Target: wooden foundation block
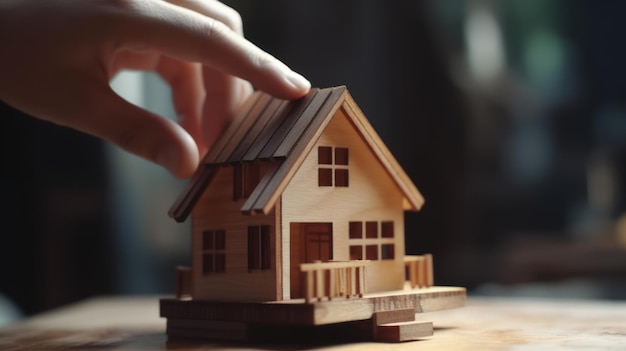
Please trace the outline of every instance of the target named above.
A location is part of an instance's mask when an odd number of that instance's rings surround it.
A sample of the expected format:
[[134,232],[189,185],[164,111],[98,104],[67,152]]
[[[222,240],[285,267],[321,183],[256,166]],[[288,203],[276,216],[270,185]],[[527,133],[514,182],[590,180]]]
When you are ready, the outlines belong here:
[[410,321],[412,322],[403,322],[386,324],[375,326],[375,331],[374,340],[382,342],[399,342],[415,340],[433,335],[433,326],[432,322]]
[[415,321],[415,308],[411,308],[407,309],[403,309],[384,311],[375,312],[372,317],[373,322],[375,326],[393,323]]

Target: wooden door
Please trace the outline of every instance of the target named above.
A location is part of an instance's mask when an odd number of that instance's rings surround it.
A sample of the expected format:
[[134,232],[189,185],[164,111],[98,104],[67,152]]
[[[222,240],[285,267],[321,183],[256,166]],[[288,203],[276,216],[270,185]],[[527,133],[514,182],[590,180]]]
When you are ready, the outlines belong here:
[[291,223],[290,228],[290,252],[291,256],[290,273],[291,298],[299,298],[304,296],[301,290],[301,280],[300,263],[311,263],[317,261],[328,261],[333,259],[332,248],[333,235],[332,234],[332,223]]

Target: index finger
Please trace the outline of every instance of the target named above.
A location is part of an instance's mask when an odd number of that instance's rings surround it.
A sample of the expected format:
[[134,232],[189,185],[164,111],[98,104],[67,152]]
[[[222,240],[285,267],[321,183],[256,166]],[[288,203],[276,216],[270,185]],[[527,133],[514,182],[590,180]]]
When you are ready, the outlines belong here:
[[133,11],[122,13],[121,24],[116,27],[119,32],[115,33],[120,45],[131,49],[157,51],[169,56],[187,61],[198,62],[229,74],[248,80],[256,87],[277,97],[289,99],[300,97],[308,92],[310,84],[304,77],[293,71],[280,61],[231,30],[223,23],[190,10],[162,1],[135,1]]

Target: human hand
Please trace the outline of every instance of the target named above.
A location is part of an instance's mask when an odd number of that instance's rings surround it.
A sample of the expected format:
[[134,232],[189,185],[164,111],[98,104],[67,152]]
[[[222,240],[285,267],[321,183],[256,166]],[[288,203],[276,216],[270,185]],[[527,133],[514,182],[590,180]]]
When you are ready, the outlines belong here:
[[[293,99],[305,95],[311,86],[307,80],[270,55],[243,38],[241,19],[236,11],[214,0],[0,0],[0,98],[9,104],[34,116],[91,134],[112,142],[132,153],[162,165],[177,177],[187,177],[194,172],[200,157],[219,135],[233,112],[252,92],[252,85],[280,98]],[[155,71],[171,85],[174,106],[179,118],[179,124],[128,103],[111,90],[108,82],[121,68]]]

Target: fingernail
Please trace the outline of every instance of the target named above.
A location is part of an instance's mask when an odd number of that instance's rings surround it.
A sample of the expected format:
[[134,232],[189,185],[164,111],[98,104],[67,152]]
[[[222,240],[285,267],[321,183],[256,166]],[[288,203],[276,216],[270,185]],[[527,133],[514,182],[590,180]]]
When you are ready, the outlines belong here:
[[157,163],[164,167],[172,174],[176,174],[179,166],[180,160],[179,153],[176,147],[172,145],[167,145],[162,147],[159,151],[157,155]]
[[311,83],[305,78],[301,75],[293,71],[289,70],[289,71],[285,72],[285,78],[287,81],[289,83],[294,87],[300,90],[307,90],[311,87]]

